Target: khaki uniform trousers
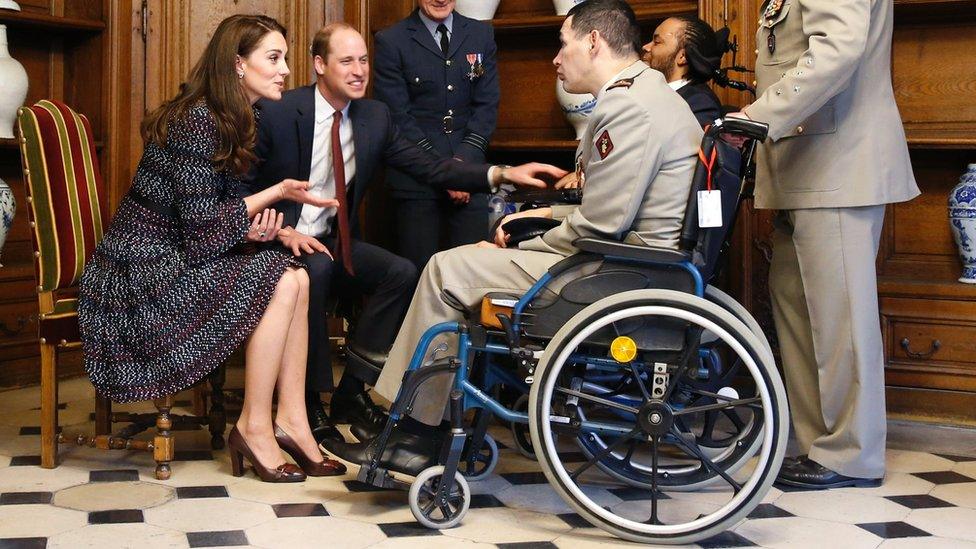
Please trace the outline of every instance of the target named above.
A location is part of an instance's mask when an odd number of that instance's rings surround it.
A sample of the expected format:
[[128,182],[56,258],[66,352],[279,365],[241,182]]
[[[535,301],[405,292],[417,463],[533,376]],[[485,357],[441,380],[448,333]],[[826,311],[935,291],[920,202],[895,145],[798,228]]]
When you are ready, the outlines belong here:
[[[489,292],[509,292],[521,296],[547,268],[565,258],[559,254],[513,249],[493,249],[467,245],[435,254],[425,267],[406,315],[375,388],[378,393],[392,402],[397,395],[402,379],[421,337],[426,330],[437,323],[463,320],[464,316],[458,305],[472,311],[479,308],[483,297]],[[452,376],[446,375],[430,379],[418,390],[410,416],[429,425],[437,425],[443,417],[448,400]],[[431,353],[440,342],[448,344],[448,351],[437,356],[456,356],[458,335],[451,333],[436,338],[429,348],[425,362],[431,358]],[[443,297],[446,292],[458,304],[449,304]]]
[[778,212],[774,222],[773,251],[769,279],[773,314],[778,336],[795,434],[801,450],[813,460],[845,476],[864,478],[882,478],[885,468],[886,415],[884,385],[884,359],[880,326],[875,264],[885,211],[884,205],[861,207],[785,210]]

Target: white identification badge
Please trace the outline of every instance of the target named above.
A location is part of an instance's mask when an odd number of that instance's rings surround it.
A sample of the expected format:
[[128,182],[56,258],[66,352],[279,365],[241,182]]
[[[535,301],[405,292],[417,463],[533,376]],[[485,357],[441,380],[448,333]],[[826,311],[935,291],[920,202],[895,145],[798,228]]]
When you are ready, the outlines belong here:
[[721,227],[723,223],[722,214],[721,191],[716,190],[710,191],[698,191],[697,195],[698,201],[698,209],[699,227],[704,228]]

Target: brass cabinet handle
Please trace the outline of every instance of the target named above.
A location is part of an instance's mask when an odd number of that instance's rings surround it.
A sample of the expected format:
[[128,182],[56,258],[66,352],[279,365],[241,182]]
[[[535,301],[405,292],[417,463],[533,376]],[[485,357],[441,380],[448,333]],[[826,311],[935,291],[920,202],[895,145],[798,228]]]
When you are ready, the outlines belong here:
[[913,352],[910,348],[910,340],[906,337],[900,341],[901,346],[909,357],[915,359],[927,359],[934,355],[941,347],[941,342],[937,339],[932,340],[929,350],[925,352]]

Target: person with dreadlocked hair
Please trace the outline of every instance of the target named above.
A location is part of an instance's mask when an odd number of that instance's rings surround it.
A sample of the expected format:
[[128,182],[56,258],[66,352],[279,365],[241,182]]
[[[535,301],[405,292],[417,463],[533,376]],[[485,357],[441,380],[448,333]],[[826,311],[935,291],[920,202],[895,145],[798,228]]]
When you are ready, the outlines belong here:
[[708,23],[695,16],[677,16],[666,19],[655,30],[651,41],[642,46],[643,59],[650,67],[663,73],[670,86],[686,101],[703,128],[722,116],[720,100],[707,84],[720,66],[721,59],[727,48],[724,37],[720,39]]

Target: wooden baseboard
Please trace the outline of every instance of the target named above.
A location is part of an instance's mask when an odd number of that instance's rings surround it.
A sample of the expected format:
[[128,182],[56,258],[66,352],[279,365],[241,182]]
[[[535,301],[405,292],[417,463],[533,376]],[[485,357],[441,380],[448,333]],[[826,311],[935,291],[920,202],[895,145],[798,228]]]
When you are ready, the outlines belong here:
[[969,427],[976,426],[976,393],[968,392],[899,387],[887,386],[886,391],[886,402],[889,419],[899,419],[965,426]]

